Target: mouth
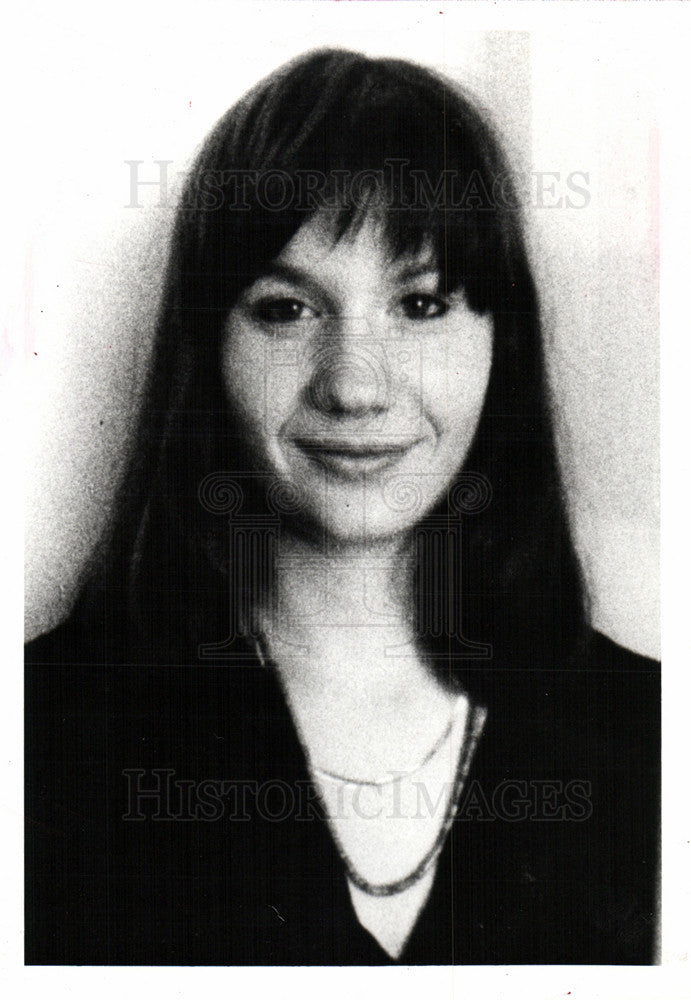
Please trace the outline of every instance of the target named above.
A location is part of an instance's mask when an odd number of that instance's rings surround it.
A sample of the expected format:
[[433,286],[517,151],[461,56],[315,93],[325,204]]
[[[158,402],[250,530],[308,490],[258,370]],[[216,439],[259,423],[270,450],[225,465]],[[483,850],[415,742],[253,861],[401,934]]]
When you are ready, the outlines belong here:
[[342,478],[355,479],[384,470],[396,464],[418,444],[418,440],[403,443],[399,442],[386,443],[381,441],[368,443],[330,440],[296,439],[294,443],[309,459]]

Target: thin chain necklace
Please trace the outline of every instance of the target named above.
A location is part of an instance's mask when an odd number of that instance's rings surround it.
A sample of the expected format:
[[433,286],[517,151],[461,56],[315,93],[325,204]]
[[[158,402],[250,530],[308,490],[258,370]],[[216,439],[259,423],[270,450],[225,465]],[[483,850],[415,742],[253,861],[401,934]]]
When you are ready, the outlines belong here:
[[[378,884],[368,881],[355,869],[336,830],[329,824],[333,839],[350,880],[355,886],[369,895],[380,897],[391,896],[404,891],[422,880],[436,862],[457,812],[460,795],[468,774],[476,746],[485,725],[487,710],[484,706],[470,704],[466,717],[459,759],[455,775],[454,784],[442,825],[433,844],[415,868],[406,876],[392,882]],[[449,739],[455,721],[452,716],[445,730],[422,761],[414,770],[392,778],[369,780],[353,779],[335,774],[308,762],[308,766],[313,776],[344,785],[382,788],[413,777],[431,761]],[[269,658],[264,652],[259,640],[255,636],[254,643],[258,659],[263,668],[274,667]]]
[[[350,880],[357,887],[372,896],[390,896],[404,891],[419,882],[426,875],[437,860],[457,812],[460,795],[469,771],[476,745],[481,735],[488,712],[484,706],[470,706],[466,718],[460,756],[450,797],[444,819],[434,842],[421,860],[410,873],[402,878],[386,883],[374,883],[363,877],[353,865],[337,832],[330,823],[331,833]],[[327,778],[343,784],[364,785],[376,786],[376,782],[351,781],[332,776],[327,774]],[[402,781],[417,773],[424,764],[414,771],[393,780]]]
[[353,778],[337,774],[310,762],[310,767],[312,771],[325,778],[344,784],[367,787],[383,787],[394,784],[413,777],[421,771],[443,747],[449,738],[454,727],[456,707],[454,708],[450,720],[441,735],[436,741],[420,763],[413,769],[403,773],[399,773],[393,778],[372,779],[368,780]]

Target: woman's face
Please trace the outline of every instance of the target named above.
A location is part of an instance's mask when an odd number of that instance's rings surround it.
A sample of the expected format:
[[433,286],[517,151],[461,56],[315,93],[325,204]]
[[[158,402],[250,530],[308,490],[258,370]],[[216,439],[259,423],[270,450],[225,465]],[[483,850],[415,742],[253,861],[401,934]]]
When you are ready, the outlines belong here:
[[472,313],[461,292],[445,296],[442,276],[429,250],[394,261],[376,218],[367,218],[360,229],[335,241],[328,215],[316,215],[303,225],[265,273],[243,293],[227,317],[221,369],[227,394],[258,471],[269,472],[298,496],[302,513],[311,525],[341,544],[364,544],[393,538],[413,526],[431,510],[465,460],[478,423],[490,373],[493,334],[491,317]]

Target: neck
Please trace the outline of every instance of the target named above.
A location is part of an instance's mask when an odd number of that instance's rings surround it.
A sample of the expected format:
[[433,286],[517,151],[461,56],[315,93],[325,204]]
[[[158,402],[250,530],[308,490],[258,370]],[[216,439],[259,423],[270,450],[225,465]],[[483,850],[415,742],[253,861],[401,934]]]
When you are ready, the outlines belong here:
[[364,654],[371,665],[374,656],[384,657],[386,648],[412,646],[414,638],[413,603],[413,553],[410,536],[364,545],[317,544],[296,534],[283,532],[275,562],[275,601],[265,603],[260,618],[272,654],[285,662],[291,649],[302,653],[298,658],[304,662],[320,662],[322,671],[331,659],[342,664],[344,656],[353,664]]
[[355,775],[366,780],[404,762],[419,762],[448,724],[452,697],[434,678],[416,642],[412,601],[414,553],[411,537],[374,546],[317,548],[297,536],[283,536],[276,558],[274,602],[266,602],[259,622],[302,738],[312,760],[331,773]]

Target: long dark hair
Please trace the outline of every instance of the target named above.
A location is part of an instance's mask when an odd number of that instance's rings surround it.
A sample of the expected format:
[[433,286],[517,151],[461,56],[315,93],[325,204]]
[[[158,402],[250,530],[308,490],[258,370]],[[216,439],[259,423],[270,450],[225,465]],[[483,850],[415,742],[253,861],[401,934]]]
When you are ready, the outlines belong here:
[[103,625],[104,641],[126,646],[125,655],[176,660],[231,657],[251,625],[244,614],[270,568],[272,539],[291,503],[267,505],[267,487],[250,475],[220,381],[220,346],[224,320],[237,297],[266,267],[313,212],[333,211],[338,236],[357,226],[368,211],[379,211],[394,256],[432,243],[448,292],[462,287],[471,309],[494,317],[494,346],[490,381],[476,437],[463,469],[438,506],[416,529],[419,639],[442,677],[479,685],[498,666],[522,666],[565,660],[585,634],[580,571],[569,534],[555,448],[536,295],[523,239],[520,212],[500,144],[472,99],[448,80],[408,62],[328,49],[303,56],[267,77],[223,117],[207,138],[191,172],[178,210],[150,377],[132,459],[109,540],[82,594],[78,613]]

